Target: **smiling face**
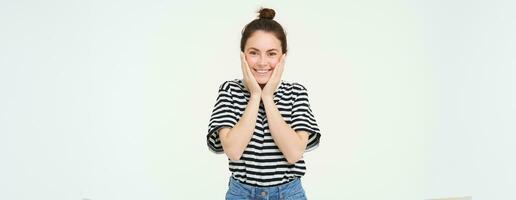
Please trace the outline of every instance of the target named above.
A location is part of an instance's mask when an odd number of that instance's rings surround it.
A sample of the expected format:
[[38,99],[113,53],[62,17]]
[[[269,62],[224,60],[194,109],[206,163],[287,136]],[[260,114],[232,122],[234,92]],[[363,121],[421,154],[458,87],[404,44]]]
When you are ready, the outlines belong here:
[[251,70],[254,77],[258,83],[262,88],[267,83],[271,76],[274,69],[279,62],[282,54],[281,41],[276,38],[272,33],[261,31],[256,31],[249,37],[245,45],[245,52],[246,60]]

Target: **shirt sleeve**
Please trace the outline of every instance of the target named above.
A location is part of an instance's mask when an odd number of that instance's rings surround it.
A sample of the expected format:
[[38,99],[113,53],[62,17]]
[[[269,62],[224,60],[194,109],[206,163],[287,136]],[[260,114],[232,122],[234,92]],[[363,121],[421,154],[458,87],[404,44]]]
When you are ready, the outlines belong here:
[[305,152],[310,151],[318,147],[321,135],[320,131],[315,118],[309,104],[307,89],[301,84],[297,83],[294,87],[295,91],[294,91],[297,95],[294,101],[292,109],[292,121],[291,126],[294,131],[305,131],[309,133],[309,137],[307,145]]
[[225,81],[219,88],[218,95],[216,101],[209,123],[208,127],[207,142],[208,148],[213,152],[218,154],[223,153],[222,145],[218,133],[220,128],[225,127],[231,128],[237,123],[237,119],[233,102],[231,94],[231,89],[229,81]]

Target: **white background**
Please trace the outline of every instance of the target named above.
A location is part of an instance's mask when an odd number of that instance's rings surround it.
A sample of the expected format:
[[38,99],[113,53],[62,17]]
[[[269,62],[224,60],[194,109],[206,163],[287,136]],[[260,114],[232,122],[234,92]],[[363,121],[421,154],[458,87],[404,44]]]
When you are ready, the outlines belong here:
[[229,175],[226,156],[211,153],[206,146],[207,125],[219,86],[223,81],[240,77],[239,50],[240,32],[244,25],[256,17],[255,11],[261,6],[272,7],[277,11],[276,20],[286,28],[289,46],[284,80],[301,82],[308,88],[311,105],[322,132],[320,148],[305,154],[307,173],[303,178],[303,185],[310,199],[368,199],[408,200],[456,196],[471,196],[476,200],[516,199],[513,189],[516,185],[516,135],[516,69],[515,4],[510,1],[471,1],[461,0],[441,1],[343,1],[337,2],[219,1],[30,1],[18,0],[0,2],[0,199],[21,200],[46,199],[52,200],[177,199],[224,199]]

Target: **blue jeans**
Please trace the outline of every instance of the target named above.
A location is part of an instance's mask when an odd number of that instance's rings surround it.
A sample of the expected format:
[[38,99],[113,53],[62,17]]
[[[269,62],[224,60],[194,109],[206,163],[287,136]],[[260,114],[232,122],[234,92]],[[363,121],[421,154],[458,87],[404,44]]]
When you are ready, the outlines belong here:
[[226,194],[226,200],[306,200],[305,192],[302,186],[300,178],[297,178],[281,185],[275,186],[265,187],[261,187],[253,186],[246,184],[240,182],[232,177],[230,177],[228,190]]

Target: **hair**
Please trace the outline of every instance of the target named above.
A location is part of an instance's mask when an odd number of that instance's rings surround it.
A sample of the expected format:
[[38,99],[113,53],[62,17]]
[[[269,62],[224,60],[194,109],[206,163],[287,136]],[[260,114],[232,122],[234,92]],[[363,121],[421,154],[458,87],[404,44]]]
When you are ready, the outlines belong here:
[[242,31],[242,34],[240,46],[241,51],[244,52],[245,50],[245,46],[247,41],[250,36],[257,31],[264,31],[273,34],[281,43],[282,52],[284,55],[287,51],[287,43],[286,34],[282,26],[277,22],[273,19],[276,13],[273,9],[267,8],[261,8],[258,12],[259,14],[258,18],[252,21],[246,25]]

